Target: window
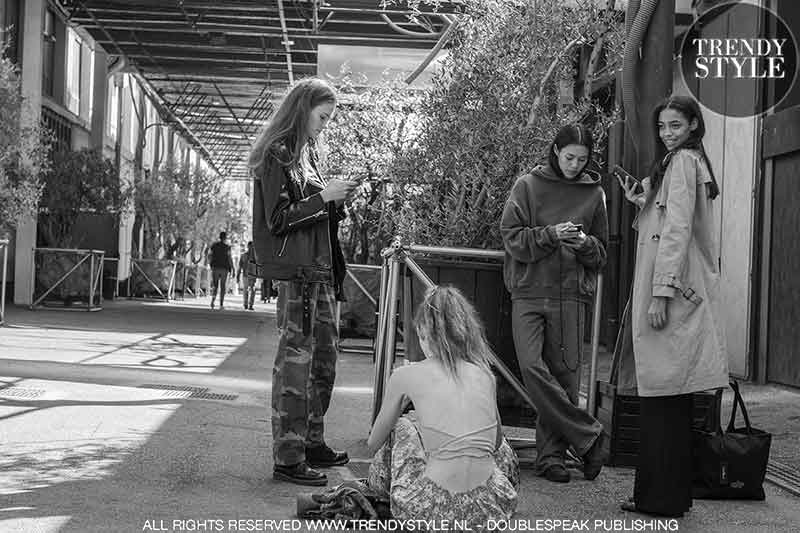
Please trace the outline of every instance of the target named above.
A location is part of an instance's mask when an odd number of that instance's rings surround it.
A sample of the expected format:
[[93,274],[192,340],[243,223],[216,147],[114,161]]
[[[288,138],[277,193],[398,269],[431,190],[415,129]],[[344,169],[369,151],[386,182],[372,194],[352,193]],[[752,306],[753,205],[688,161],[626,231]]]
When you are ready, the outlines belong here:
[[5,57],[15,63],[19,62],[18,54],[20,45],[19,40],[20,36],[19,32],[20,24],[20,0],[6,0],[3,2],[4,10],[4,42],[7,46],[5,53]]
[[127,149],[132,154],[136,154],[136,149],[140,120],[140,113],[139,100],[141,97],[138,90],[129,74],[125,74],[125,81],[124,96],[128,101],[126,105],[130,111],[127,116],[129,128],[128,137],[128,144]]
[[45,16],[43,34],[43,64],[42,91],[47,96],[54,97],[54,92],[55,51],[56,39],[56,22],[55,15],[50,9],[46,9]]
[[67,28],[67,59],[66,76],[67,78],[65,103],[67,108],[76,115],[80,115],[80,107],[82,67],[82,41],[72,28]]
[[82,42],[81,51],[81,55],[82,75],[80,81],[80,105],[81,103],[80,115],[86,122],[91,124],[94,101],[93,103],[94,91],[94,70],[95,54],[88,42]]
[[106,134],[111,139],[115,141],[117,140],[118,130],[119,108],[119,97],[117,85],[114,75],[108,79],[107,94]]

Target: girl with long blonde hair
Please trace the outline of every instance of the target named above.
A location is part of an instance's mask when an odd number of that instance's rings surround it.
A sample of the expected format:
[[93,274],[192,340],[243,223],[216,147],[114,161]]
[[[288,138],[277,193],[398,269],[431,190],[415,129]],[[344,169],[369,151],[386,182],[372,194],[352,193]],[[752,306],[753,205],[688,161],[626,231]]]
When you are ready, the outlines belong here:
[[[396,369],[389,380],[381,408],[368,439],[369,452],[374,454],[369,476],[370,487],[390,497],[392,516],[399,519],[463,520],[472,528],[484,527],[488,520],[509,519],[516,506],[519,475],[517,457],[503,436],[497,407],[495,378],[489,366],[491,352],[480,320],[473,306],[457,289],[450,287],[435,287],[427,291],[415,315],[414,324],[426,360]],[[413,404],[416,422],[401,414],[408,401]]]

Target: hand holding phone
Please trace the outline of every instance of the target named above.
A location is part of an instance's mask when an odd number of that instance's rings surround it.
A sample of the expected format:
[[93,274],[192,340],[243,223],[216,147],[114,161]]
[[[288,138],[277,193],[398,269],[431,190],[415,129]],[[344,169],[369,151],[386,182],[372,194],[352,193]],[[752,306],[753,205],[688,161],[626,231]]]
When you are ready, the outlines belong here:
[[575,239],[583,230],[583,224],[575,224],[570,221],[561,223],[555,225],[555,231],[557,237],[561,242]]
[[641,181],[637,179],[623,168],[619,165],[615,165],[612,171],[618,179],[623,188],[628,189],[632,187],[634,188],[634,192],[643,192],[643,187]]
[[629,173],[622,167],[616,164],[612,171],[617,178],[618,182],[625,192],[625,197],[631,202],[642,208],[644,203],[646,192],[644,184]]

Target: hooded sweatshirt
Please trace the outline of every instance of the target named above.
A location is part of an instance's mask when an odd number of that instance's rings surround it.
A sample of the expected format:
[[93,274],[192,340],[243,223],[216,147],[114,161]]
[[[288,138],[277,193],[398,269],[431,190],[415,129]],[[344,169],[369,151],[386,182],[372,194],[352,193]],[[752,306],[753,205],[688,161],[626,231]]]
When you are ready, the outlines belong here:
[[[571,180],[559,176],[548,163],[536,167],[532,172],[517,179],[505,205],[501,221],[501,232],[505,247],[504,281],[513,298],[566,298],[589,302],[596,286],[596,275],[606,262],[606,249],[608,238],[608,226],[604,193],[600,185],[600,176],[593,172],[585,172]],[[588,238],[577,250],[560,243],[556,235],[555,225],[568,221],[581,225]]]

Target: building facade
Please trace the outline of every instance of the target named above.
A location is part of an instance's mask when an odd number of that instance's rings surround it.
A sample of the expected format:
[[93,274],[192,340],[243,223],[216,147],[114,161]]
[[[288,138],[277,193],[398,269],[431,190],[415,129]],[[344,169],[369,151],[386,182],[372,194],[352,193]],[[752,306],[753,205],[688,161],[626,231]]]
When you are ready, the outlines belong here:
[[[31,122],[39,121],[53,133],[54,150],[100,149],[103,155],[117,163],[122,181],[129,183],[172,158],[189,165],[210,168],[189,140],[178,134],[161,115],[139,77],[117,56],[110,56],[79,26],[70,24],[58,4],[47,0],[1,0],[0,18],[6,29],[3,35],[7,56],[18,65],[22,80],[23,91],[28,107],[24,119]],[[37,241],[37,219],[23,220],[10,239],[7,284],[13,286],[14,304],[31,304],[30,278],[34,263],[34,251]],[[130,276],[131,251],[140,248],[133,233],[134,213],[123,215],[119,231],[107,226],[87,227],[83,247],[105,249],[107,257],[118,257],[116,279],[123,280]]]

